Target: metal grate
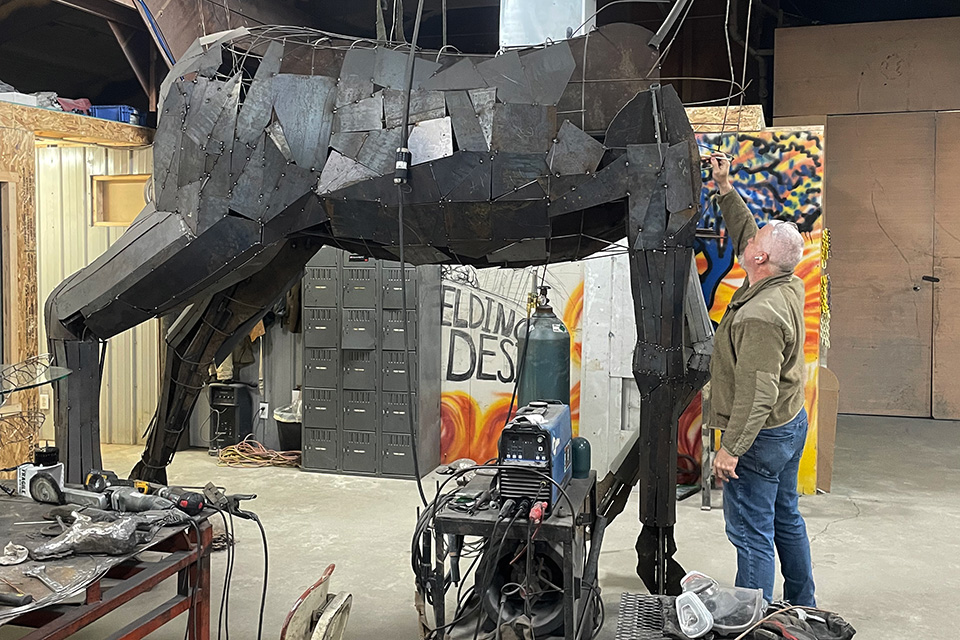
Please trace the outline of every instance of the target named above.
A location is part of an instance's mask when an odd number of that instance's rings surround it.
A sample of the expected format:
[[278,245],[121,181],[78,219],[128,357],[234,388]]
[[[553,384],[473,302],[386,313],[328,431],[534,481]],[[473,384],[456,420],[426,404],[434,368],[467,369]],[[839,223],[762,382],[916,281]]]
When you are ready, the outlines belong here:
[[615,640],[667,640],[663,634],[664,618],[662,602],[655,596],[638,594],[621,593],[617,629]]

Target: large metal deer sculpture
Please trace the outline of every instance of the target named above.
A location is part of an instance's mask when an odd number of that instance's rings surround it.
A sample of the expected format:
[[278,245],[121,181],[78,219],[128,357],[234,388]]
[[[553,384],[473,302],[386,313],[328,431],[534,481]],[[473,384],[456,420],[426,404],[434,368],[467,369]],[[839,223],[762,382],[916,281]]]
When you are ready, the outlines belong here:
[[584,258],[626,238],[638,339],[632,365],[643,400],[637,453],[606,482],[608,514],[619,513],[632,485],[640,481],[642,522],[662,532],[675,523],[676,419],[706,379],[711,335],[691,256],[701,185],[698,146],[675,90],[655,83],[658,52],[647,45],[652,33],[636,25],[608,25],[576,39],[491,57],[417,54],[409,112],[410,182],[399,190],[392,177],[404,108],[404,69],[408,55],[382,43],[350,41],[298,28],[241,29],[201,38],[182,56],[165,80],[154,147],[154,197],[119,241],[90,265],[62,282],[46,302],[47,334],[57,363],[75,370],[56,393],[57,438],[72,482],[100,464],[98,416],[102,341],[153,317],[175,317],[166,332],[162,392],[145,450],[132,475],[162,482],[203,385],[209,364],[221,361],[301,275],[305,263],[325,244],[379,258],[398,259],[398,206],[403,199],[407,263],[516,267]]

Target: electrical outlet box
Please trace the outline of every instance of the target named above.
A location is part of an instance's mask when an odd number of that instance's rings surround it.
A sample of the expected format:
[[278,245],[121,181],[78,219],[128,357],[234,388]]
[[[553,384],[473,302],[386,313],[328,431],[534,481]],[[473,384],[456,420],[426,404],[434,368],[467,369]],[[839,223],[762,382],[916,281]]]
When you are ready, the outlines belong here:
[[265,420],[268,418],[269,404],[265,402],[262,402],[259,404],[258,419]]
[[50,396],[47,394],[39,394],[39,402],[40,410],[45,411],[50,409]]

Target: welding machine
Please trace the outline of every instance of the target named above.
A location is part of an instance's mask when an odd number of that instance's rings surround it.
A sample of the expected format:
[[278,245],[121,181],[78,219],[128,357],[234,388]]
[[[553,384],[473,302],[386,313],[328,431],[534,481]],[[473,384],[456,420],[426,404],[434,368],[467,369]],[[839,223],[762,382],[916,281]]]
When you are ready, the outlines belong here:
[[[501,499],[514,498],[548,502],[551,509],[558,503],[561,495],[559,487],[566,488],[572,476],[572,431],[570,410],[568,406],[557,401],[534,401],[519,409],[515,416],[502,431],[498,446],[498,464],[504,467],[498,474],[498,487]],[[557,484],[551,483],[540,475],[527,472],[531,470],[537,471],[553,479]]]

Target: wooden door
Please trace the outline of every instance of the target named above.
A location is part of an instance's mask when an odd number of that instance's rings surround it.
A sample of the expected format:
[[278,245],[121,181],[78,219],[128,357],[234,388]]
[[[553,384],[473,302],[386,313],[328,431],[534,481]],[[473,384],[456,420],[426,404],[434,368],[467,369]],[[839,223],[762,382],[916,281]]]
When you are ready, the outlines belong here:
[[[928,112],[828,117],[826,130],[825,205],[827,227],[831,229],[832,253],[828,268],[831,284],[831,346],[827,362],[840,380],[839,412],[850,413],[931,417],[934,284],[922,278],[933,275],[936,115]],[[960,172],[955,172],[950,183],[960,182]]]
[[960,419],[960,194],[960,112],[939,112],[936,117],[936,192],[934,240],[934,276],[938,281],[929,285],[933,287],[933,394],[932,413],[934,418]]

